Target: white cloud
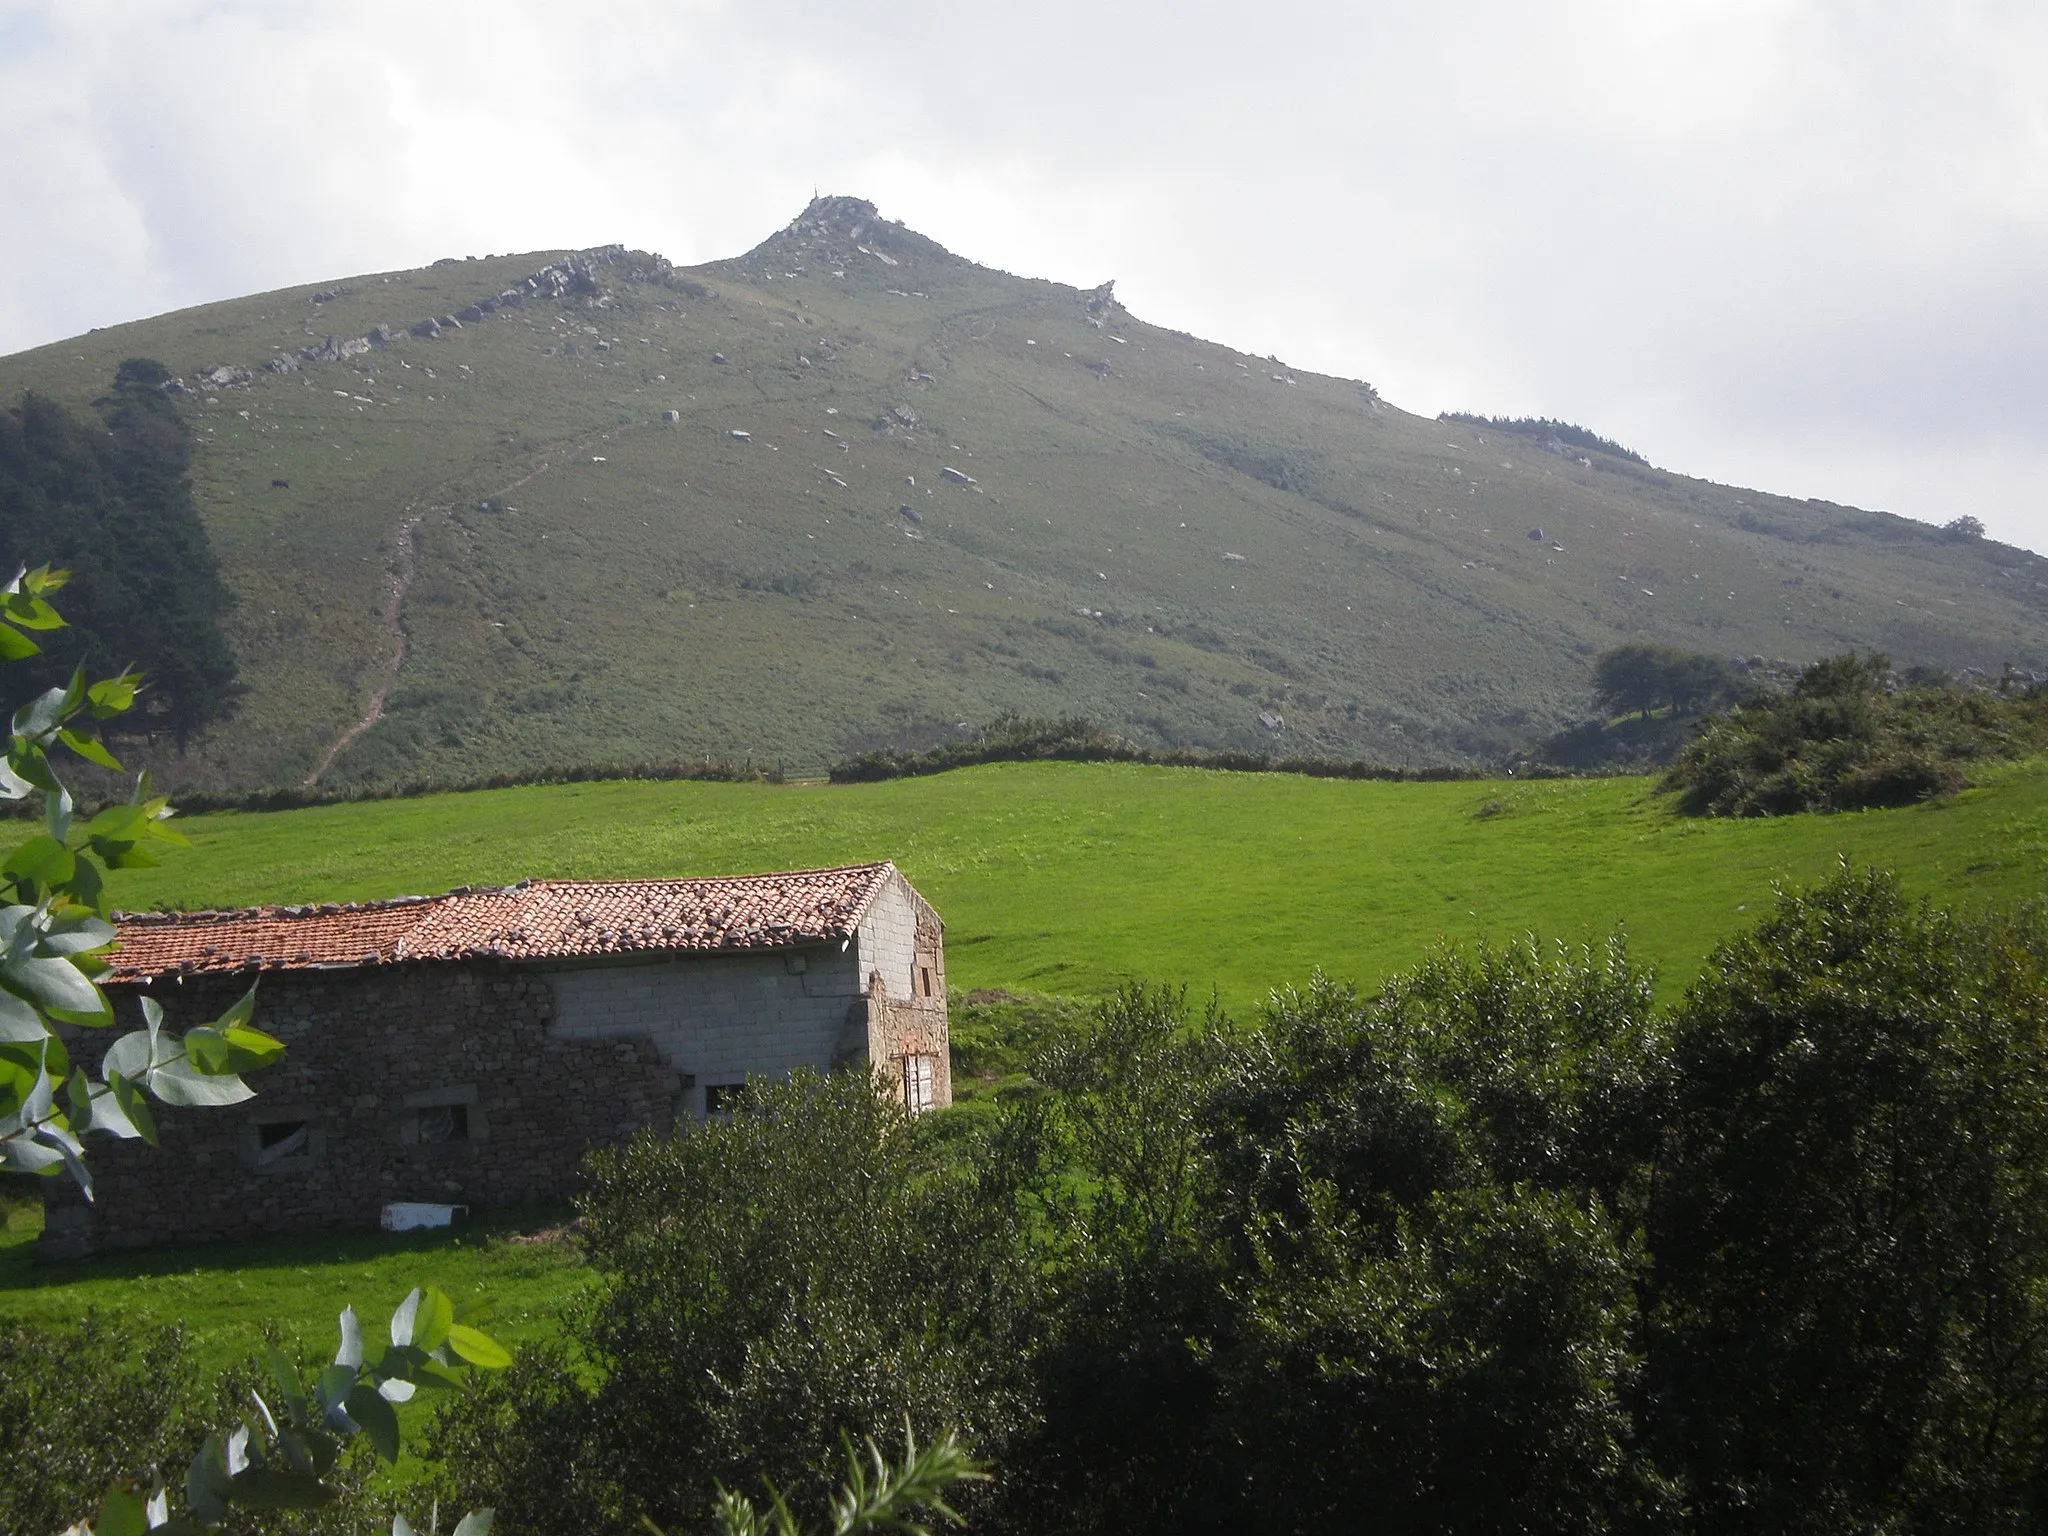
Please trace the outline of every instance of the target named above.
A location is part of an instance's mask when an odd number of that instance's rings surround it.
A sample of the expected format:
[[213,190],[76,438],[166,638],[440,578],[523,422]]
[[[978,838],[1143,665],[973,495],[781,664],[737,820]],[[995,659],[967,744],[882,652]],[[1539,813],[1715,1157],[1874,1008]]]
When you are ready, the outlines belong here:
[[1111,276],[1141,315],[1301,365],[1370,378],[1399,404],[1569,416],[1686,471],[1943,519],[1967,509],[2002,536],[2048,550],[2048,188],[2048,12],[2014,3],[1832,5],[1822,0],[1566,0],[1559,4],[1162,3],[993,5],[934,0],[855,8],[812,0],[306,4],[172,0],[145,9],[104,0],[0,1],[0,131],[35,150],[0,164],[0,208],[16,269],[0,300],[0,348],[12,349],[188,302],[456,254],[628,241],[690,263],[742,250],[790,218],[813,189],[856,193],[976,260],[1083,284]]

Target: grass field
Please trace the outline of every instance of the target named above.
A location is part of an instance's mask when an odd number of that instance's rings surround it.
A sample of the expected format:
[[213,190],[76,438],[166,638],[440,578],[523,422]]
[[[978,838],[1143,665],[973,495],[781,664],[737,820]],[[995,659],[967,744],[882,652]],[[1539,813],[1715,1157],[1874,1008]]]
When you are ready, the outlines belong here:
[[195,845],[156,870],[117,874],[116,900],[133,907],[369,898],[544,876],[585,878],[731,873],[892,857],[945,916],[951,985],[1093,996],[1135,977],[1186,985],[1239,1011],[1317,968],[1363,985],[1416,962],[1439,937],[1598,939],[1619,927],[1675,998],[1714,943],[1745,924],[1779,880],[1812,881],[1841,857],[1895,868],[1910,889],[1961,903],[2040,896],[2048,869],[2048,762],[2007,769],[1948,803],[1837,816],[1737,822],[1680,819],[1638,779],[1387,784],[1123,765],[996,765],[926,778],[849,786],[631,782],[526,788],[281,812],[194,817],[183,826]]
[[9,1205],[4,1236],[0,1236],[0,1321],[71,1322],[92,1308],[142,1330],[176,1323],[186,1330],[197,1366],[209,1373],[242,1360],[261,1347],[270,1327],[287,1352],[306,1362],[332,1358],[341,1306],[353,1305],[373,1335],[414,1285],[436,1285],[458,1300],[488,1297],[494,1308],[485,1328],[510,1346],[531,1343],[554,1332],[559,1309],[590,1277],[574,1244],[552,1233],[569,1218],[566,1209],[494,1212],[461,1229],[410,1234],[336,1233],[164,1248],[61,1264],[44,1263],[32,1251],[41,1213],[31,1204]]
[[[1850,815],[1741,822],[1681,820],[1638,779],[1389,785],[1120,765],[995,765],[926,778],[850,786],[624,782],[529,788],[262,814],[213,814],[183,823],[194,844],[156,870],[117,873],[116,899],[128,907],[364,898],[523,878],[723,873],[893,857],[946,916],[952,986],[1088,997],[1134,977],[1184,984],[1244,1014],[1272,987],[1304,980],[1315,967],[1364,985],[1415,962],[1439,939],[1600,938],[1619,926],[1674,1000],[1714,943],[1745,925],[1769,901],[1773,881],[1812,881],[1841,857],[1894,868],[1908,888],[1957,906],[2041,896],[2048,873],[2048,761],[2011,767],[1947,804]],[[556,1213],[514,1213],[450,1234],[293,1237],[47,1265],[32,1256],[36,1213],[17,1209],[0,1252],[0,1317],[56,1322],[95,1306],[135,1323],[183,1322],[209,1368],[242,1358],[272,1319],[307,1360],[331,1348],[334,1314],[345,1301],[379,1317],[416,1282],[497,1300],[497,1332],[514,1346],[546,1335],[560,1306],[590,1280],[571,1243],[513,1241],[560,1218]]]

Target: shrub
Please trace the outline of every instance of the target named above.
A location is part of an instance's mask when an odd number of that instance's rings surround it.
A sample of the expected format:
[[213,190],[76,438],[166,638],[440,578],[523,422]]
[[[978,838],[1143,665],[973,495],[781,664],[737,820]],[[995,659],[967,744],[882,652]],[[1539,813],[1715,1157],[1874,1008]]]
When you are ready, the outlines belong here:
[[563,1532],[631,1530],[644,1513],[666,1526],[699,1515],[720,1483],[733,1488],[771,1480],[800,1512],[822,1509],[845,1437],[894,1437],[909,1420],[922,1440],[956,1428],[979,1450],[1000,1451],[1018,1421],[1017,1342],[1009,1336],[1031,1277],[1011,1260],[1021,1249],[1006,1200],[985,1198],[975,1176],[925,1152],[904,1112],[879,1098],[864,1070],[752,1085],[730,1118],[592,1156],[581,1209],[590,1257],[606,1284],[574,1328],[581,1355],[537,1357],[448,1410],[431,1439],[469,1501],[494,1503],[509,1527]]
[[2048,699],[2036,694],[2010,697],[1973,693],[1948,684],[1892,688],[1886,657],[1849,652],[1813,663],[1788,693],[1763,695],[1708,721],[1680,754],[1662,784],[1689,814],[1748,816],[1906,804],[1952,792],[1968,784],[1966,765],[1976,759],[2014,756],[2048,747]]

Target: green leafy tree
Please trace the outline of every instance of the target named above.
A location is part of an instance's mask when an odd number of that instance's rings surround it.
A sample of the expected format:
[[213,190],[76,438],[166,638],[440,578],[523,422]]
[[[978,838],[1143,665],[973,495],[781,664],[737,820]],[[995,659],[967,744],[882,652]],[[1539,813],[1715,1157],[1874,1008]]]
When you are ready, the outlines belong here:
[[1689,714],[1739,696],[1742,681],[1730,663],[1719,657],[1649,642],[1631,642],[1603,652],[1595,661],[1594,689],[1597,702],[1612,712],[1634,712],[1646,719],[1653,710],[1668,706],[1677,714]]
[[1887,876],[1844,873],[1814,891],[1786,896],[1758,928],[1718,950],[1679,1016],[1673,1044],[1673,1091],[1645,1227],[1653,1261],[1645,1292],[1654,1323],[1646,1397],[1661,1455],[1685,1478],[1699,1531],[2036,1531],[2044,1513],[2039,1479],[2048,1437],[2048,985],[2048,928],[2037,911],[2006,920],[1964,921],[1909,902]]

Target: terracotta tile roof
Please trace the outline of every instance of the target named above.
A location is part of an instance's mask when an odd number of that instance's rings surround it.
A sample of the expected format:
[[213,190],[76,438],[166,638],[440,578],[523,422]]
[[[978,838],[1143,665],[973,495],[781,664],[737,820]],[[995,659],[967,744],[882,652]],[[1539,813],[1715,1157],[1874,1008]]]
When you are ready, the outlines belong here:
[[778,948],[850,937],[893,864],[876,864],[729,878],[619,881],[532,881],[505,888],[469,888],[434,897],[408,897],[379,902],[115,915],[118,936],[108,983],[172,975],[360,967],[412,962],[482,959],[546,961],[584,957]]

